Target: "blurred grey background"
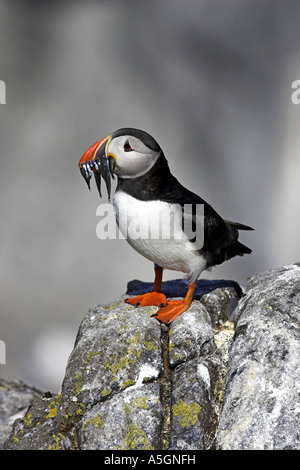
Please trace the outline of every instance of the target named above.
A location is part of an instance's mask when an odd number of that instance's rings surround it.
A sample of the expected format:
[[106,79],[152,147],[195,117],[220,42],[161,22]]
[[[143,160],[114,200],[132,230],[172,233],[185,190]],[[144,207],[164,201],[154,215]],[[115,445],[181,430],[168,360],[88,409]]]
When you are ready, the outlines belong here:
[[[0,365],[0,376],[9,379],[19,379],[46,390],[58,392],[81,319],[89,307],[112,300],[125,292],[127,282],[132,279],[153,280],[153,266],[131,249],[124,240],[99,240],[96,236],[96,210],[100,201],[95,187],[90,194],[77,168],[80,157],[91,144],[120,127],[138,127],[151,133],[162,146],[174,174],[183,184],[206,199],[224,217],[254,226],[256,232],[242,233],[241,241],[253,248],[253,255],[233,260],[206,274],[206,278],[234,279],[244,286],[248,277],[262,270],[299,261],[300,131],[300,107],[291,103],[291,83],[300,77],[300,1],[256,0],[47,1],[29,1],[1,0],[0,5],[0,79],[6,82],[6,104],[0,105],[0,143],[1,161],[0,185],[1,231],[0,260],[0,299],[1,303],[0,338],[6,345],[6,365]],[[165,279],[178,278],[179,273],[166,273]]]

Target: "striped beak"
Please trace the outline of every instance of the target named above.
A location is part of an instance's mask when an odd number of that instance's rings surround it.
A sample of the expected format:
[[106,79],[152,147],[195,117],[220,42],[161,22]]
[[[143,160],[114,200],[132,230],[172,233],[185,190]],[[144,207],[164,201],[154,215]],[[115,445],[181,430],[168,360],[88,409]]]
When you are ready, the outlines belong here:
[[105,182],[108,194],[108,198],[110,201],[111,185],[111,178],[114,178],[115,158],[112,156],[107,157],[107,148],[112,138],[111,134],[103,139],[93,144],[84,154],[80,160],[78,165],[81,173],[87,184],[90,190],[90,181],[93,173],[100,196],[102,198],[101,191],[101,176]]

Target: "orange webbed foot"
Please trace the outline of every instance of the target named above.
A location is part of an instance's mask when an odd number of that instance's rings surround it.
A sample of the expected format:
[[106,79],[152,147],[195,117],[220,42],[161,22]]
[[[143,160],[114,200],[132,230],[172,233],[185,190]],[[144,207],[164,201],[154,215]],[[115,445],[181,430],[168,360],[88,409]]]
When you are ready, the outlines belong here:
[[158,320],[166,324],[170,324],[172,322],[180,315],[184,312],[190,307],[190,303],[187,303],[183,300],[176,300],[172,301],[169,301],[167,305],[160,308],[157,313],[153,314],[152,316],[156,318]]
[[131,298],[125,300],[125,302],[132,305],[136,307],[145,306],[157,306],[161,307],[163,305],[167,304],[167,299],[165,295],[161,292],[157,292],[154,291],[147,293]]
[[167,305],[160,308],[157,313],[152,315],[158,320],[166,324],[170,324],[172,322],[180,315],[184,312],[190,307],[192,300],[194,291],[196,287],[197,283],[195,282],[188,286],[188,291],[184,299],[185,300],[177,300],[169,301]]

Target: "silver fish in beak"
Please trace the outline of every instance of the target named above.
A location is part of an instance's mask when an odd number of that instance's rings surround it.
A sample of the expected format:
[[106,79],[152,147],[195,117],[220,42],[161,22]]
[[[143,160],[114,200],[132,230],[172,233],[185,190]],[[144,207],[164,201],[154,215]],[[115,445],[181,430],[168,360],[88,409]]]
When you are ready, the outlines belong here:
[[102,197],[101,190],[101,176],[106,184],[109,202],[110,201],[111,187],[111,178],[115,179],[114,173],[115,163],[115,158],[111,155],[107,157],[107,147],[111,139],[111,134],[103,139],[93,144],[84,154],[80,160],[78,165],[81,173],[87,184],[90,190],[90,182],[93,173],[100,197]]

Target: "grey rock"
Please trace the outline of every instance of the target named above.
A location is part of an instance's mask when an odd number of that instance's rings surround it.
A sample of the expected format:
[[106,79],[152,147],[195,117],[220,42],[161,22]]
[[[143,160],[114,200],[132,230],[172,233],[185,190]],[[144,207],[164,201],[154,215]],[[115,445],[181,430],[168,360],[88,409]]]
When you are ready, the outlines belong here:
[[[12,431],[5,443],[4,449],[35,449],[160,450],[235,449],[299,449],[299,420],[300,410],[299,391],[300,372],[299,368],[300,266],[294,265],[259,274],[250,279],[243,297],[236,284],[228,281],[198,281],[198,293],[189,310],[176,319],[170,326],[163,325],[150,315],[158,309],[154,307],[134,308],[124,302],[124,296],[107,305],[94,307],[83,318],[67,367],[60,395],[53,397],[40,396],[32,402],[24,417],[15,420]],[[163,284],[163,289],[174,298],[185,296],[186,287],[182,281],[169,281]],[[127,295],[137,295],[152,288],[152,284],[131,281]]]
[[297,264],[265,272],[250,279],[244,296],[239,303],[235,313],[235,336],[230,350],[225,397],[216,439],[216,448],[225,450],[236,449],[267,449],[271,450],[300,449],[300,367],[299,363],[300,351],[300,268]]
[[212,398],[211,393],[211,380],[209,368],[205,361],[202,362],[197,359],[193,359],[186,364],[182,364],[176,368],[173,376],[172,405],[171,438],[170,449],[175,450],[193,450],[196,444],[198,450],[203,450],[207,448],[211,433],[214,428],[215,418],[211,402]]
[[[214,342],[214,330],[212,320],[202,302],[209,302],[209,297],[216,286],[220,289],[219,309],[227,310],[227,296],[225,302],[224,289],[228,291],[228,296],[233,298],[237,296],[235,284],[227,281],[210,284],[206,281],[199,284],[203,300],[195,300],[187,313],[181,316],[172,323],[171,328],[161,324],[150,316],[157,311],[157,307],[144,307],[136,309],[124,302],[125,296],[109,304],[90,309],[83,319],[78,332],[74,348],[69,358],[60,396],[40,397],[32,402],[24,417],[16,420],[11,434],[5,444],[5,449],[121,449],[134,450],[207,448],[210,444],[221,402],[216,384],[226,364],[223,352]],[[177,298],[183,294],[187,287],[180,281],[168,281],[165,286]],[[135,294],[129,289],[131,295],[139,294],[152,286],[134,281]]]
[[78,403],[83,407],[90,407],[137,383],[141,383],[148,380],[157,379],[162,369],[160,324],[150,315],[157,310],[151,307],[136,309],[124,302],[123,297],[110,304],[96,307],[88,311],[81,324],[77,336],[74,349],[70,356],[62,388],[62,397],[60,405],[60,412],[64,415],[72,415],[78,412]]
[[[189,314],[180,316],[172,325],[169,334],[169,358],[170,366],[173,370],[171,399],[172,405],[171,435],[170,449],[177,450],[207,449],[212,446],[220,412],[222,395],[219,390],[224,388],[228,355],[228,346],[233,333],[233,327],[226,322],[227,334],[221,339],[220,334],[223,329],[219,330],[213,329],[212,319],[204,306],[208,302],[211,295],[218,300],[218,305],[224,316],[228,307],[222,290],[219,289],[204,297],[201,302],[194,302]],[[224,300],[222,310],[221,305],[222,299]]]
[[24,417],[16,420],[13,426],[12,432],[4,445],[4,450],[59,450],[72,448],[72,442],[68,435],[61,433],[59,427],[57,419],[57,410],[60,400],[60,396],[49,397],[42,396],[32,401]]
[[169,336],[169,357],[170,365],[173,369],[177,365],[184,362],[184,363],[196,357],[200,357],[204,349],[211,349],[214,337],[211,318],[203,305],[198,301],[194,301],[188,315],[181,315],[173,324],[170,329]]
[[89,411],[85,415],[78,425],[78,432],[81,449],[112,450],[149,450],[158,449],[160,445],[160,424],[162,420],[162,409],[160,401],[160,383],[151,383],[142,385],[142,383],[130,387],[101,404],[95,406]]
[[26,410],[33,399],[41,395],[42,392],[33,387],[27,385],[21,381],[7,381],[0,378],[0,450],[3,446],[4,442],[8,437],[12,429],[13,424],[16,419],[25,415]]

